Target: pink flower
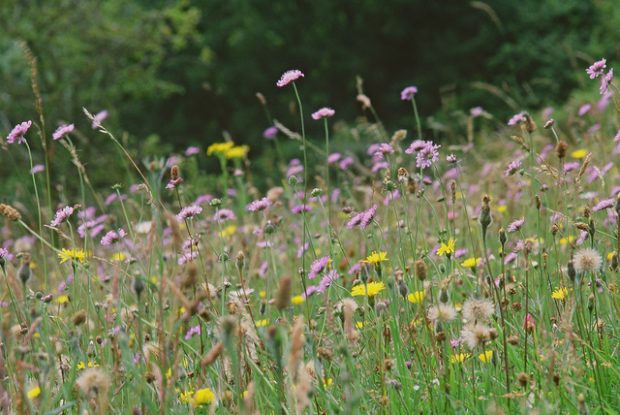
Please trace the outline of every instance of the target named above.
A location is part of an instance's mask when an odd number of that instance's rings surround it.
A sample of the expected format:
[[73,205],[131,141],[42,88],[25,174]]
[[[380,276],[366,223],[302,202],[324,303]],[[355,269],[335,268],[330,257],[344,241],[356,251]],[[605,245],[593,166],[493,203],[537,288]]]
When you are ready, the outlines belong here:
[[278,131],[277,127],[273,126],[271,126],[264,130],[263,135],[263,137],[267,139],[271,139],[275,138],[278,132]]
[[475,107],[470,109],[470,114],[472,118],[476,118],[484,115],[485,114],[485,110],[480,106]]
[[329,256],[325,256],[315,260],[311,265],[310,270],[308,274],[308,279],[313,279],[318,275],[326,268],[329,263],[330,259]]
[[601,210],[607,209],[613,207],[615,204],[615,199],[605,199],[596,204],[592,209],[593,212],[597,212]]
[[45,169],[44,165],[40,164],[36,164],[38,165],[34,165],[30,171],[31,174],[35,174],[43,172]]
[[605,95],[609,90],[609,85],[613,79],[613,69],[614,68],[610,69],[608,73],[602,76],[600,82],[600,88],[599,90],[601,95]]
[[102,246],[109,246],[121,240],[126,237],[126,232],[122,229],[118,229],[118,231],[110,230],[107,234],[103,236],[100,242]]
[[400,94],[401,98],[401,100],[406,101],[411,101],[416,93],[418,92],[418,90],[416,86],[408,86],[403,89]]
[[297,70],[290,70],[285,72],[277,82],[276,85],[279,87],[284,87],[291,83],[292,82],[294,82],[299,79],[304,77],[304,75],[301,71]]
[[223,222],[227,220],[232,220],[236,219],[236,217],[233,211],[229,209],[219,209],[214,215],[213,219],[214,221],[219,223]]
[[191,218],[201,213],[203,209],[199,206],[195,205],[189,205],[185,207],[184,207],[177,216],[178,221],[183,221],[189,218]]
[[405,151],[406,154],[413,154],[423,149],[426,145],[426,141],[419,139],[413,141],[410,145]]
[[578,115],[581,117],[588,113],[592,107],[592,105],[588,103],[586,103],[580,107],[578,111]]
[[92,128],[95,129],[101,126],[101,123],[107,119],[109,114],[107,110],[103,110],[98,113],[94,115],[92,122]]
[[59,126],[53,134],[53,140],[58,140],[62,138],[66,135],[74,131],[74,124],[64,124],[60,126]]
[[507,124],[510,126],[512,126],[525,122],[526,120],[525,114],[523,112],[519,112],[521,113],[516,114],[512,117],[510,119]]
[[504,172],[504,176],[508,177],[513,175],[521,168],[522,164],[521,160],[515,160],[511,162],[510,162]]
[[336,112],[332,109],[327,107],[323,107],[312,114],[312,118],[315,120],[319,120],[324,118],[328,118],[332,117],[335,113]]
[[516,232],[520,230],[524,224],[524,220],[523,218],[514,221],[508,225],[507,230],[510,233]]
[[67,220],[74,212],[74,208],[69,206],[60,209],[56,212],[55,217],[50,224],[50,226],[55,228],[57,227]]
[[195,155],[200,153],[200,148],[195,146],[189,146],[185,151],[185,156],[188,157]]
[[25,141],[24,137],[26,133],[32,125],[32,121],[24,121],[14,127],[7,137],[6,140],[8,144],[12,144],[17,141],[18,144],[23,144]]
[[604,74],[604,70],[606,69],[606,60],[607,59],[603,58],[602,59],[593,63],[586,71],[590,78],[591,79],[595,79]]
[[441,146],[435,144],[431,141],[427,141],[425,147],[420,150],[416,156],[416,167],[420,169],[431,167],[434,162],[438,161],[439,157],[439,153],[438,151]]
[[250,212],[252,212],[261,211],[266,209],[271,205],[271,201],[268,198],[264,197],[262,199],[256,200],[253,201],[246,206],[246,210]]

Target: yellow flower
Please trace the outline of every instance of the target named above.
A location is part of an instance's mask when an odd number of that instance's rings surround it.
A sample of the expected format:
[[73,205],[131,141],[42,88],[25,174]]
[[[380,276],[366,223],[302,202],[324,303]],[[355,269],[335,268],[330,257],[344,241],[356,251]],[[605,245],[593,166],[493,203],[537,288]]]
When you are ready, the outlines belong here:
[[191,402],[194,407],[202,405],[209,405],[214,401],[215,397],[214,393],[208,388],[204,388],[196,391],[194,394]]
[[179,400],[183,403],[191,403],[194,392],[193,390],[187,390],[189,391],[180,392],[179,395]]
[[479,265],[480,261],[481,263],[481,258],[470,257],[461,263],[461,266],[468,268],[474,268]]
[[68,295],[61,295],[56,298],[56,302],[61,305],[67,304],[70,300]]
[[568,290],[566,287],[562,287],[557,290],[553,291],[551,297],[552,295],[552,299],[560,300],[563,301],[568,295]]
[[214,143],[210,145],[207,149],[207,155],[218,154],[224,154],[229,150],[234,147],[234,143],[232,142],[224,142],[222,143]]
[[572,243],[575,241],[575,237],[572,235],[569,236],[564,238],[560,238],[560,245],[566,245]]
[[246,157],[250,149],[249,146],[245,145],[240,145],[242,146],[235,146],[226,151],[224,154],[227,159],[243,158]]
[[507,211],[507,206],[505,205],[499,205],[498,207],[497,205],[496,211],[499,213],[503,213]]
[[291,302],[294,305],[299,305],[305,302],[305,298],[304,297],[300,295],[295,295],[297,296],[292,297]]
[[571,153],[571,157],[576,159],[580,159],[585,158],[588,153],[589,152],[585,149],[580,149],[576,150]]
[[259,297],[262,299],[265,299],[267,295],[267,292],[265,290],[261,290],[259,293]]
[[450,362],[454,364],[457,363],[462,363],[471,356],[470,354],[466,353],[459,353],[450,356]]
[[425,292],[426,291],[422,290],[420,291],[416,291],[408,294],[407,299],[410,303],[416,304],[420,303],[424,300],[425,296]]
[[71,260],[74,260],[81,263],[85,262],[87,256],[86,252],[82,250],[68,249],[63,248],[58,254],[59,259],[61,264]]
[[41,393],[41,388],[38,386],[36,386],[27,391],[27,395],[28,399],[32,400],[38,397]]
[[269,320],[265,319],[260,320],[256,321],[256,326],[259,327],[265,327],[269,324]]
[[326,387],[328,387],[332,385],[333,381],[333,379],[331,378],[324,378],[323,381],[323,385]]
[[367,256],[363,262],[373,265],[378,263],[383,262],[388,260],[387,255],[387,253],[383,251],[379,252],[375,251],[372,251],[371,255]]
[[610,262],[612,261],[616,254],[616,252],[614,251],[610,251],[607,255],[607,261]]
[[228,225],[220,232],[220,236],[223,238],[229,238],[235,234],[236,233],[237,227],[234,225]]
[[355,323],[356,328],[358,329],[362,329],[364,326],[364,322],[360,321],[359,321]]
[[446,255],[450,255],[454,253],[455,251],[455,247],[456,241],[453,239],[449,239],[446,245],[445,243],[441,243],[439,248],[437,251],[437,255],[439,256]]
[[78,370],[82,370],[86,368],[86,367],[90,368],[99,367],[99,365],[95,362],[91,360],[87,360],[89,361],[85,364],[82,360],[76,366]]
[[384,282],[371,282],[366,284],[360,284],[353,287],[351,291],[352,296],[364,296],[373,297],[386,288]]
[[124,261],[127,257],[125,253],[121,252],[117,252],[112,255],[111,260],[116,262],[120,262]]
[[493,356],[493,352],[494,351],[488,350],[483,353],[479,354],[478,358],[481,362],[486,363],[490,362]]

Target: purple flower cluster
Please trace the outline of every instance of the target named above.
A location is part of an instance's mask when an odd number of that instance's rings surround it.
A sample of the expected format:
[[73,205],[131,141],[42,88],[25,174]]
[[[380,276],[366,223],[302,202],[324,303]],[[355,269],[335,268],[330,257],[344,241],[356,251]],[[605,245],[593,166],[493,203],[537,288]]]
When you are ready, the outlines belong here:
[[232,210],[228,209],[219,209],[214,215],[213,217],[213,221],[220,223],[221,223],[227,220],[235,220],[236,216]]
[[349,229],[353,229],[354,227],[358,227],[361,229],[365,229],[373,220],[376,214],[377,209],[377,205],[375,203],[372,207],[365,211],[360,212],[356,214],[347,222],[346,227]]
[[401,100],[406,101],[411,101],[416,93],[418,92],[418,90],[416,86],[408,86],[403,89],[400,94]]
[[304,74],[299,70],[290,70],[285,72],[277,82],[276,85],[281,88],[284,87],[297,80],[304,77]]
[[121,240],[127,236],[126,232],[122,229],[118,229],[118,231],[112,230],[107,233],[102,238],[100,242],[102,246],[109,246]]
[[196,205],[188,205],[181,210],[177,216],[178,221],[183,221],[189,218],[191,218],[201,213],[202,212],[202,208],[200,206]]
[[606,73],[605,72],[606,67],[607,67],[605,58],[603,58],[598,61],[594,62],[586,71],[590,79],[595,79],[600,78],[600,94],[605,95],[609,90],[609,85],[613,79],[613,68]]
[[514,175],[522,166],[522,161],[519,159],[510,162],[504,172],[504,176],[508,177]]
[[6,140],[8,144],[12,144],[16,142],[19,144],[25,143],[25,139],[24,137],[27,132],[32,125],[32,121],[24,121],[14,127],[7,137]]
[[330,260],[329,256],[325,256],[315,260],[311,265],[310,270],[308,274],[308,279],[313,279],[322,272],[326,268],[330,261]]
[[59,126],[53,134],[53,140],[59,140],[65,136],[66,135],[74,131],[75,127],[74,128],[74,124],[64,124],[60,126]]
[[324,107],[323,107],[312,114],[312,118],[315,120],[319,120],[324,118],[328,118],[332,117],[335,113],[335,112],[332,108]]
[[526,117],[524,112],[520,112],[512,116],[509,120],[507,124],[510,126],[513,126],[527,121]]
[[514,221],[508,225],[507,230],[510,233],[516,232],[520,230],[524,224],[525,221],[524,218],[522,218]]
[[57,211],[54,218],[50,224],[50,226],[55,228],[59,226],[67,220],[74,212],[74,208],[69,206],[64,207],[58,210]]
[[253,201],[246,206],[246,210],[250,212],[254,212],[261,211],[266,209],[271,205],[271,201],[266,197],[261,198],[263,199],[255,200]]
[[109,114],[107,110],[103,110],[98,113],[94,115],[92,122],[92,128],[95,129],[99,128],[103,122],[107,119]]

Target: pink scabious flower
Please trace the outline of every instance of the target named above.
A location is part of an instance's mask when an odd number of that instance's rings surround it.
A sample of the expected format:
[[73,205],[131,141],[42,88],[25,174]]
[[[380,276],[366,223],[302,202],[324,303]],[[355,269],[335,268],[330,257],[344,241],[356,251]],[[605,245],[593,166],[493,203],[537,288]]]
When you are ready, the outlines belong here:
[[269,127],[263,131],[263,137],[270,140],[275,138],[278,132],[278,128],[274,126],[270,126],[272,127]]
[[387,162],[378,162],[372,165],[371,172],[374,173],[379,172],[377,171],[389,169],[389,163]]
[[563,169],[565,173],[567,173],[575,170],[579,168],[580,164],[581,163],[574,161],[576,162],[568,162],[564,164],[564,168]]
[[177,263],[181,266],[186,264],[186,263],[194,261],[198,256],[198,252],[197,251],[193,251],[191,252],[186,252],[179,256]]
[[304,77],[304,74],[299,70],[294,69],[296,70],[289,70],[285,72],[277,82],[276,85],[281,88],[284,87],[297,80]]
[[517,253],[513,252],[512,252],[508,254],[507,254],[504,259],[504,262],[506,265],[511,263],[515,261],[516,260],[518,256]]
[[14,257],[6,248],[0,248],[0,265],[3,265],[5,261],[11,261],[15,258]]
[[484,115],[485,114],[485,110],[480,106],[477,106],[470,109],[470,114],[472,118],[477,118]]
[[289,163],[289,165],[287,171],[287,177],[296,176],[297,174],[301,174],[304,170],[304,167],[299,159],[292,159]]
[[405,151],[406,154],[413,154],[418,152],[424,148],[426,147],[426,143],[428,142],[420,139],[415,139]]
[[37,164],[32,167],[30,171],[31,174],[35,174],[43,172],[45,169],[44,165],[40,164]]
[[185,340],[187,341],[191,339],[193,337],[201,334],[201,329],[200,325],[195,325],[197,326],[194,326],[189,329],[184,337]]
[[167,184],[166,187],[166,189],[171,190],[175,189],[183,182],[183,178],[179,176],[174,179],[171,178]]
[[369,209],[365,211],[360,212],[356,214],[347,222],[346,226],[348,229],[352,229],[358,226],[362,229],[365,229],[373,220],[377,210],[377,205],[375,204]]
[[64,137],[66,135],[74,131],[75,127],[74,128],[74,124],[64,124],[60,126],[59,126],[53,134],[53,140],[57,141]]
[[92,128],[95,129],[99,128],[101,126],[102,122],[106,120],[107,119],[109,114],[107,110],[102,110],[93,116],[92,123]]
[[521,112],[512,116],[509,120],[507,124],[510,126],[514,126],[515,125],[520,124],[526,121],[525,113]]
[[194,203],[194,204],[199,205],[203,205],[203,204],[211,202],[212,199],[213,201],[213,196],[210,194],[205,194],[197,197]]
[[299,204],[301,205],[297,205],[290,209],[293,214],[300,214],[303,212],[309,212],[312,210],[310,206],[306,204]]
[[328,118],[332,117],[335,113],[335,112],[336,111],[331,108],[327,107],[323,107],[318,110],[311,115],[314,120],[319,120],[324,118]]
[[329,256],[325,256],[315,260],[311,265],[310,270],[308,274],[308,279],[313,279],[318,275],[326,268],[330,261],[330,260]]
[[606,60],[607,59],[603,58],[598,61],[594,62],[586,71],[590,78],[591,79],[595,79],[604,74],[604,72],[606,68]]
[[339,168],[342,170],[347,170],[354,162],[354,160],[352,156],[347,156],[346,158],[342,159],[339,163]]
[[236,217],[233,211],[229,209],[220,209],[214,214],[213,219],[216,222],[221,223],[227,220],[232,220],[236,219]]
[[177,216],[178,221],[183,221],[189,218],[191,218],[201,213],[202,211],[202,207],[195,205],[189,205],[182,208],[182,209]]
[[341,157],[341,154],[339,153],[330,153],[327,159],[327,163],[329,164],[333,164],[339,161]]
[[522,218],[514,221],[508,225],[507,230],[510,233],[516,232],[520,230],[524,224],[524,218]]
[[411,101],[416,93],[418,92],[418,90],[416,86],[408,86],[403,89],[400,94],[401,100],[406,101]]
[[600,86],[599,91],[601,95],[606,95],[609,91],[609,86],[611,82],[613,79],[613,69],[614,68],[610,69],[608,73],[602,76],[600,80]]
[[64,207],[58,210],[57,211],[54,218],[50,224],[50,226],[55,228],[57,227],[66,221],[74,212],[74,208],[69,206]]
[[595,205],[592,209],[593,212],[597,212],[606,209],[613,207],[614,207],[615,203],[615,199],[604,199],[606,200],[602,200]]
[[522,165],[522,160],[521,162],[520,158],[509,163],[505,171],[504,172],[504,176],[508,177],[513,175],[520,169]]
[[7,143],[10,144],[17,142],[17,144],[23,144],[25,141],[24,137],[27,132],[32,125],[32,121],[28,120],[16,125],[9,134],[6,139]]
[[118,229],[118,231],[112,230],[107,233],[102,238],[100,242],[101,246],[109,246],[121,240],[127,236],[126,232],[122,229]]
[[590,111],[592,107],[592,105],[588,103],[584,104],[579,108],[578,113],[579,116],[582,117]]
[[253,201],[246,206],[246,210],[250,212],[252,212],[261,211],[266,209],[271,205],[271,201],[268,198],[264,197],[262,199],[256,200]]
[[333,282],[340,278],[340,276],[336,270],[331,270],[326,274],[325,274],[321,280],[320,280],[317,291],[321,293],[323,293],[330,287]]
[[195,155],[200,153],[200,148],[196,146],[189,146],[185,151],[185,156],[188,157]]
[[438,151],[441,146],[435,144],[431,141],[427,141],[426,146],[420,150],[416,156],[416,167],[420,169],[431,167],[434,162],[438,161],[439,157],[439,153]]
[[458,161],[457,157],[453,154],[451,154],[447,156],[446,159],[447,162],[453,164],[457,163]]

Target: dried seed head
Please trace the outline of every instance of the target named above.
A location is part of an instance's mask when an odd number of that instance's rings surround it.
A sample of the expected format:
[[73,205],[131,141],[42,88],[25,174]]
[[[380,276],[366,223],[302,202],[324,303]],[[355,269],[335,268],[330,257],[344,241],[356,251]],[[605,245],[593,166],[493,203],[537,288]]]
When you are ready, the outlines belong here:
[[550,129],[555,123],[555,120],[552,118],[551,118],[544,124],[544,128],[546,129]]
[[75,326],[79,326],[85,322],[87,317],[86,312],[84,309],[77,311],[74,315],[73,314],[72,321]]
[[287,308],[290,304],[291,294],[291,284],[292,282],[290,277],[283,277],[280,281],[275,305],[280,311]]
[[519,383],[521,387],[526,387],[529,382],[529,377],[526,373],[522,372],[517,376],[517,378]]
[[565,158],[567,153],[568,145],[565,141],[560,141],[556,146],[555,150],[558,158],[561,159]]
[[526,120],[525,127],[528,132],[531,133],[536,130],[536,124],[533,119],[529,114],[525,113]]
[[15,208],[9,205],[0,203],[0,216],[3,216],[12,221],[16,221],[21,219],[21,215],[19,211]]
[[171,180],[175,181],[179,179],[180,175],[180,170],[178,165],[173,165],[170,170],[170,176]]
[[409,179],[409,173],[406,168],[402,167],[399,167],[397,173],[397,180],[401,183],[407,183]]
[[424,281],[427,277],[427,273],[428,269],[426,264],[423,259],[419,259],[415,262],[414,267],[416,276],[420,281]]

